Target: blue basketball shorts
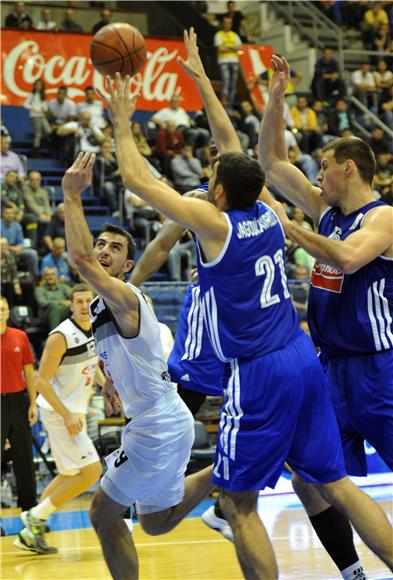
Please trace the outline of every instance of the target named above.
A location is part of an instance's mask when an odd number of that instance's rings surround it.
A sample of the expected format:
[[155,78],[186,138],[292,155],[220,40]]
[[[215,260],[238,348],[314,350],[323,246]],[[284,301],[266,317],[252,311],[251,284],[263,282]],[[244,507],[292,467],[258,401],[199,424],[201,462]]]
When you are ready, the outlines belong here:
[[273,488],[281,474],[285,461],[308,482],[328,483],[346,476],[341,440],[333,408],[322,369],[310,340],[304,333],[284,348],[255,359],[234,359],[231,364],[232,372],[227,385],[220,421],[213,477],[213,481],[219,486],[233,491],[262,490],[267,486]]
[[359,476],[367,476],[367,465],[364,444],[365,439],[373,446],[391,470],[393,470],[393,350],[373,354],[331,358],[324,361],[324,368],[343,443],[345,462],[349,474]]

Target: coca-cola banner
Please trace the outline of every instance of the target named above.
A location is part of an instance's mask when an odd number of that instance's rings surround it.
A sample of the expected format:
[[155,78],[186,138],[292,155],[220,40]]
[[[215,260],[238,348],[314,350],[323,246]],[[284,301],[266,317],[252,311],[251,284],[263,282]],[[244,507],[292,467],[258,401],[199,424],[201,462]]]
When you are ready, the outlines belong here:
[[[22,105],[26,96],[31,92],[34,81],[39,78],[45,81],[49,99],[56,94],[58,87],[63,85],[68,87],[68,96],[77,102],[84,99],[84,87],[92,85],[103,90],[103,77],[92,66],[89,56],[92,36],[44,32],[2,30],[2,78],[1,101],[2,105]],[[185,56],[183,41],[152,39],[147,37],[148,59],[142,71],[142,79],[138,88],[134,82],[134,89],[139,88],[141,96],[138,102],[138,108],[142,110],[154,111],[165,106],[173,95],[179,93],[185,98],[181,105],[188,111],[198,110],[201,106],[201,100],[193,82],[176,60],[178,55]]]

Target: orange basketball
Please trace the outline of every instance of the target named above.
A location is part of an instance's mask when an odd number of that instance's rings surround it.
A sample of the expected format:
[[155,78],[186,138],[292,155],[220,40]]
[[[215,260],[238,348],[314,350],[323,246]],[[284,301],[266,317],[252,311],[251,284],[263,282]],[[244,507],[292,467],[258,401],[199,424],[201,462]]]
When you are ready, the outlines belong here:
[[97,71],[104,75],[114,76],[118,71],[122,77],[128,75],[133,76],[139,72],[145,63],[147,54],[147,49],[144,37],[137,28],[126,23],[115,23],[104,26],[93,37],[90,48],[90,55],[92,63]]

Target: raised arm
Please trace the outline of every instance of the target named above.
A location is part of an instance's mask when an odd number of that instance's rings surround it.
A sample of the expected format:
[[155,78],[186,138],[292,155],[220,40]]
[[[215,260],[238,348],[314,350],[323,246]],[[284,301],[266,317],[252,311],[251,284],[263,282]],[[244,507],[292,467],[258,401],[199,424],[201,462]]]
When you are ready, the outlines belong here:
[[366,215],[363,226],[344,240],[334,240],[303,228],[294,222],[289,220],[281,204],[276,202],[273,207],[278,215],[286,233],[290,238],[299,244],[311,255],[325,264],[339,269],[346,274],[352,274],[381,255],[385,255],[391,259],[393,255],[393,233],[392,229],[393,215],[393,209],[387,206],[373,209]]
[[113,123],[115,139],[117,160],[123,181],[127,188],[134,192],[166,216],[174,221],[195,232],[200,239],[219,240],[223,242],[226,238],[228,227],[224,215],[212,204],[202,200],[182,196],[173,189],[152,175],[137,148],[131,131],[129,119],[135,111],[136,103],[136,96],[130,97],[130,79],[129,75],[123,81],[117,72],[115,83],[108,77],[106,77],[110,95],[107,99],[101,92],[97,91],[105,101]]
[[[172,220],[166,220],[156,236],[147,246],[131,273],[130,280],[134,285],[139,287],[143,283],[164,264],[168,257],[171,250],[184,234],[186,229]],[[184,194],[184,197],[196,197],[200,199],[206,199],[206,193],[200,190],[194,190]]]
[[184,67],[186,71],[193,79],[197,86],[203,102],[208,118],[210,128],[215,142],[220,153],[235,151],[242,151],[239,139],[233,126],[226,112],[215,93],[210,81],[206,74],[201,60],[199,54],[199,49],[197,45],[197,36],[192,26],[189,31],[184,30],[184,42],[187,53],[187,61],[178,56],[178,62]]
[[288,200],[300,208],[317,223],[322,212],[326,206],[320,198],[320,189],[312,185],[301,171],[289,162],[285,145],[283,116],[284,112],[284,94],[290,78],[290,71],[289,66],[285,59],[273,55],[272,60],[273,73],[269,86],[269,100],[264,112],[259,137],[259,161],[266,174],[267,181],[275,185]]
[[93,237],[90,233],[83,211],[81,196],[82,192],[91,184],[93,167],[96,154],[80,153],[73,165],[66,172],[62,182],[65,210],[65,227],[68,253],[79,274],[87,281],[89,285],[109,303],[114,314],[124,315],[130,311],[138,311],[139,305],[138,298],[122,280],[109,275],[107,271],[103,268],[94,255]]

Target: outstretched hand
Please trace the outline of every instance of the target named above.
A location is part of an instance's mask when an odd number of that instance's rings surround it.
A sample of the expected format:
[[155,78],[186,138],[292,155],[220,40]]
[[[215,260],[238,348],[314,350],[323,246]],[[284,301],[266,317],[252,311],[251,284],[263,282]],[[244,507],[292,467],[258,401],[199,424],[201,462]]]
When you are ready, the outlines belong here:
[[277,97],[284,95],[286,89],[288,85],[290,78],[290,68],[288,63],[284,57],[279,57],[276,55],[272,55],[272,66],[273,74],[270,81],[269,86],[269,95],[272,97],[278,96]]
[[62,181],[62,187],[65,195],[69,194],[76,196],[80,196],[85,189],[91,185],[93,168],[96,157],[95,153],[79,153],[78,157],[70,168],[66,172]]
[[105,78],[110,97],[106,97],[98,88],[96,91],[99,96],[106,104],[112,123],[119,121],[129,120],[135,112],[137,100],[139,96],[139,91],[131,95],[131,78],[128,74],[123,80],[118,72],[116,73],[114,81],[110,76],[106,76]]
[[188,74],[195,79],[199,78],[205,74],[203,64],[199,55],[199,49],[197,43],[197,36],[195,32],[193,27],[191,27],[188,32],[186,29],[184,32],[184,43],[187,53],[187,60],[184,60],[180,55],[177,59],[178,63],[181,64]]

